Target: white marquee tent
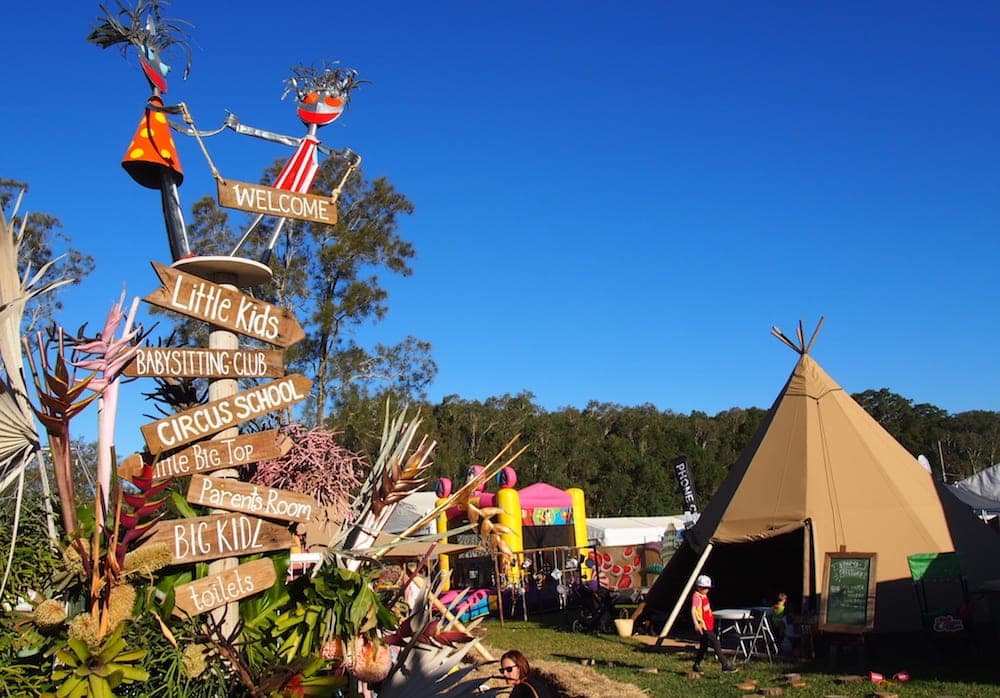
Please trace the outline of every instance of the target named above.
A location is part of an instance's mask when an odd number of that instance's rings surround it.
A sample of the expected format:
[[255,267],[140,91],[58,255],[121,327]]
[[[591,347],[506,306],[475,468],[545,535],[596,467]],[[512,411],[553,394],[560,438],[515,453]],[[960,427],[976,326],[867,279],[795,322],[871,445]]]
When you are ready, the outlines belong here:
[[670,526],[679,531],[684,528],[684,518],[681,514],[668,516],[587,518],[587,541],[596,542],[598,547],[608,547],[634,545],[654,542],[659,543]]

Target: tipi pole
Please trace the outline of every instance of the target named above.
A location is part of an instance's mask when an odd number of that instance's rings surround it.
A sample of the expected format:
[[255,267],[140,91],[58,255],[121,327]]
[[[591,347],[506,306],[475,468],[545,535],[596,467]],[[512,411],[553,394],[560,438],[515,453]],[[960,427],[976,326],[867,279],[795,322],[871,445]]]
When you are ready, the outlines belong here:
[[807,601],[810,609],[812,608],[815,597],[813,566],[813,546],[812,523],[811,519],[806,519],[803,534],[803,601],[800,610],[803,615],[807,613]]
[[697,563],[678,599],[671,613],[658,636],[655,646],[659,647],[671,629],[694,584],[696,578],[701,571],[713,547],[713,543],[708,543],[705,549],[699,558]]

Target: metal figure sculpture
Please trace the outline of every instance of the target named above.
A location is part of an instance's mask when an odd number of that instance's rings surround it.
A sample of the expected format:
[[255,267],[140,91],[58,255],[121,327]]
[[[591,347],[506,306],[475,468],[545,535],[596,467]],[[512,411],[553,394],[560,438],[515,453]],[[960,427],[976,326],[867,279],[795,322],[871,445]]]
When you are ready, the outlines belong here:
[[166,77],[171,68],[162,59],[165,49],[181,47],[186,54],[185,79],[190,69],[190,54],[186,41],[186,34],[176,20],[165,20],[161,15],[157,0],[138,0],[133,10],[119,2],[117,13],[100,4],[102,16],[86,39],[104,49],[118,45],[125,56],[130,46],[135,48],[144,74],[152,91],[133,139],[122,160],[122,166],[135,181],[145,187],[159,190],[171,254],[174,261],[191,256],[178,189],[183,179],[183,171],[170,130],[167,113],[184,113],[184,105],[166,106],[161,96],[168,91]]
[[[242,124],[235,114],[230,113],[224,125],[237,133],[296,147],[295,151],[286,163],[273,184],[275,188],[302,194],[308,193],[319,169],[318,153],[341,158],[349,163],[338,186],[330,195],[335,202],[349,176],[360,164],[361,158],[348,148],[338,151],[322,144],[317,136],[318,128],[329,124],[338,119],[349,102],[351,91],[367,81],[359,80],[356,71],[335,66],[318,69],[304,66],[292,68],[293,76],[286,81],[286,90],[282,98],[293,92],[297,99],[297,114],[307,129],[306,134],[299,138],[259,129]],[[267,262],[275,246],[286,218],[279,218],[264,253],[262,261]],[[260,224],[265,214],[259,214],[230,254],[234,257]]]

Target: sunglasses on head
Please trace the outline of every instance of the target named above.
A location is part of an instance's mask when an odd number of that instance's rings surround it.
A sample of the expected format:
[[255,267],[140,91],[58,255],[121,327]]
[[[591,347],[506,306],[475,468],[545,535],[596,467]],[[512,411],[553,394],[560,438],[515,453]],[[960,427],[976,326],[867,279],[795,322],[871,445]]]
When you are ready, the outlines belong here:
[[511,665],[513,666],[501,667],[500,668],[501,673],[509,673],[516,669],[518,667],[515,665]]

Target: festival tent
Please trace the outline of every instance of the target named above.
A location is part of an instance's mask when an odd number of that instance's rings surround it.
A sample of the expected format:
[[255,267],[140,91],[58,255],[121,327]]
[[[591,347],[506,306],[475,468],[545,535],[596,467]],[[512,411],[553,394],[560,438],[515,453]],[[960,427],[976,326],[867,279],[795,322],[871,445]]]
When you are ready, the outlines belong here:
[[[439,498],[434,491],[418,491],[408,495],[399,502],[389,517],[383,529],[387,533],[399,534],[405,531],[413,524],[422,519],[435,508]],[[434,522],[431,521],[419,530],[412,533],[411,536],[418,536],[434,533]]]
[[670,515],[666,516],[587,518],[587,540],[599,547],[607,547],[637,545],[652,543],[660,544],[667,530],[672,527],[674,531],[684,529],[684,517],[680,515]]
[[690,592],[694,576],[702,571],[714,579],[713,607],[770,605],[778,592],[788,593],[791,609],[814,613],[819,607],[826,553],[847,552],[876,553],[875,632],[916,630],[921,627],[920,612],[907,563],[908,554],[962,551],[971,589],[986,579],[1000,578],[1000,538],[981,522],[942,486],[808,355],[820,326],[806,345],[800,324],[797,345],[775,328],[771,332],[799,354],[799,360],[757,432],[649,592],[646,604],[663,612],[672,611],[660,639],[665,636]]
[[986,518],[1000,514],[1000,465],[994,465],[958,482],[951,485],[952,493],[976,512]]

